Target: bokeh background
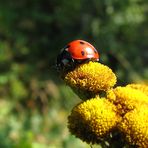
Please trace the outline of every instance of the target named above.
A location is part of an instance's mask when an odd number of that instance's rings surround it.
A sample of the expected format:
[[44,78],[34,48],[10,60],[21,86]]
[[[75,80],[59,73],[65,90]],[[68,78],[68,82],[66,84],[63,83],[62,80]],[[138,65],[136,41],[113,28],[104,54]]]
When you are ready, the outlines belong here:
[[112,68],[118,78],[118,85],[124,85],[133,82],[139,82],[146,83],[148,79],[148,70],[147,66],[148,62],[148,0],[125,0],[123,1],[113,0],[46,0],[1,0],[0,3],[0,148],[68,148],[72,146],[77,148],[90,147],[77,139],[68,132],[67,126],[67,117],[74,105],[81,101],[60,78],[54,67],[57,55],[62,47],[63,47],[69,42],[76,39],[82,39],[88,41],[96,47],[101,55],[100,62],[105,64]]

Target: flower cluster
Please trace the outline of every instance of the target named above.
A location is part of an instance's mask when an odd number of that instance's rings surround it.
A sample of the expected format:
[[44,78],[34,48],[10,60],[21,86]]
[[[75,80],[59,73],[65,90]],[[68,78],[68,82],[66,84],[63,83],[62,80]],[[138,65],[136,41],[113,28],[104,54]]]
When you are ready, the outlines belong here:
[[120,86],[115,88],[111,90],[110,89],[107,93],[107,96],[108,100],[114,104],[115,104],[118,110],[118,113],[122,116],[131,110],[132,110],[139,107],[140,106],[142,106],[144,104],[148,104],[148,96],[144,93],[141,91],[137,89],[134,89],[130,87],[122,87]]
[[[110,68],[102,64],[95,62],[90,61],[90,62],[80,65],[73,70],[65,74],[63,78],[66,83],[79,95],[82,101],[73,108],[70,115],[68,117],[68,127],[71,133],[82,140],[88,143],[94,144],[95,143],[100,143],[104,140],[110,142],[110,146],[112,145],[114,148],[113,144],[115,140],[114,135],[120,134],[126,140],[121,140],[117,141],[125,145],[131,145],[144,148],[148,147],[148,85],[140,84],[130,84],[126,86],[122,86],[113,87],[116,83],[116,76]],[[103,91],[105,96],[101,97]]]
[[110,133],[108,132],[111,131],[112,131],[120,120],[120,118],[117,114],[116,111],[116,107],[106,99],[104,98],[99,99],[97,98],[93,98],[91,99],[81,103],[74,107],[71,114],[68,118],[68,126],[71,133],[76,135],[78,137],[84,141],[85,141],[88,143],[99,143],[103,137]]
[[98,93],[101,91],[105,91],[109,89],[115,85],[116,83],[116,77],[115,75],[110,68],[102,64],[95,62],[89,61],[91,62],[87,63],[81,65],[77,67],[72,71],[66,74],[64,78],[64,80],[74,91],[75,92],[79,95],[81,99],[85,99],[85,96],[87,99],[96,96],[94,95]]
[[130,87],[141,91],[146,95],[148,96],[148,88],[146,84],[128,84],[127,87]]
[[138,147],[142,147],[147,148],[148,146],[148,106],[143,106],[139,108],[136,108],[133,110],[126,113],[122,120],[123,121],[119,123],[118,126],[120,130],[121,131],[123,132],[128,142],[133,145],[137,145]]

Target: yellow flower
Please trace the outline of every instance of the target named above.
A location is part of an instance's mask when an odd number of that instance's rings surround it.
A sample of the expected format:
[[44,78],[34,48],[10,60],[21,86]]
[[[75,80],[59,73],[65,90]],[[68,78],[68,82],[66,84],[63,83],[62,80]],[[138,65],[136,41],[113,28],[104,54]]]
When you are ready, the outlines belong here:
[[124,133],[127,140],[130,144],[137,146],[141,148],[148,148],[148,106],[146,106],[142,105],[144,106],[139,106],[139,108],[137,108],[131,111],[126,114],[125,115],[119,125],[119,130]]
[[93,97],[95,96],[91,94],[95,94],[99,92],[100,91],[105,91],[114,86],[116,82],[116,77],[115,75],[110,68],[104,65],[97,62],[93,62],[91,61],[88,63],[86,63],[79,66],[74,69],[74,70],[67,73],[64,78],[65,82],[77,92],[79,93],[82,92],[82,94],[86,94],[87,93],[93,96]]
[[127,87],[129,87],[140,90],[141,91],[147,95],[148,97],[148,85],[144,84],[128,84]]
[[138,90],[128,87],[117,87],[117,88],[107,91],[107,97],[109,100],[110,101],[114,103],[112,104],[115,104],[118,110],[118,113],[121,115],[123,115],[129,111],[137,107],[139,107],[139,105],[144,104],[148,104],[148,96],[143,93],[142,91]]
[[118,115],[117,117],[116,111],[116,107],[107,100],[108,99],[102,98],[100,99],[96,98],[92,98],[92,99],[82,102],[74,107],[71,113],[68,118],[68,127],[71,133],[75,135],[75,136],[88,143],[93,143],[91,144],[98,143],[99,143],[101,139],[107,136],[115,127],[117,123],[120,119]]

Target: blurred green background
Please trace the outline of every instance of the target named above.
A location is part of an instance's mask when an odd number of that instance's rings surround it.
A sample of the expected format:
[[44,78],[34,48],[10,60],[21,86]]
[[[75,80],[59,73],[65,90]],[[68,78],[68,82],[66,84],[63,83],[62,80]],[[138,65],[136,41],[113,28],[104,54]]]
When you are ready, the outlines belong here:
[[63,47],[69,42],[75,39],[83,39],[93,44],[98,50],[101,56],[100,62],[110,66],[116,74],[118,78],[118,85],[124,85],[133,82],[146,82],[148,78],[148,71],[147,67],[148,61],[148,0],[123,0],[125,1],[111,0],[62,0],[1,0],[0,3],[0,126],[0,148],[68,148],[72,146],[76,148],[90,147],[77,139],[68,132],[67,126],[67,117],[74,105],[81,101],[73,92],[69,87],[65,85],[54,68],[56,57],[62,47]]

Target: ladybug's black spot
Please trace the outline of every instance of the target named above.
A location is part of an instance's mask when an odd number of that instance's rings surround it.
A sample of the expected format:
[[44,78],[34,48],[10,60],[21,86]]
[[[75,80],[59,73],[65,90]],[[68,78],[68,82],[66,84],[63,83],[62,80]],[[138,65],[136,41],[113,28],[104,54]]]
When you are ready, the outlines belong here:
[[86,44],[84,42],[80,41],[80,44]]
[[82,56],[86,55],[85,54],[85,52],[83,51],[81,51]]

